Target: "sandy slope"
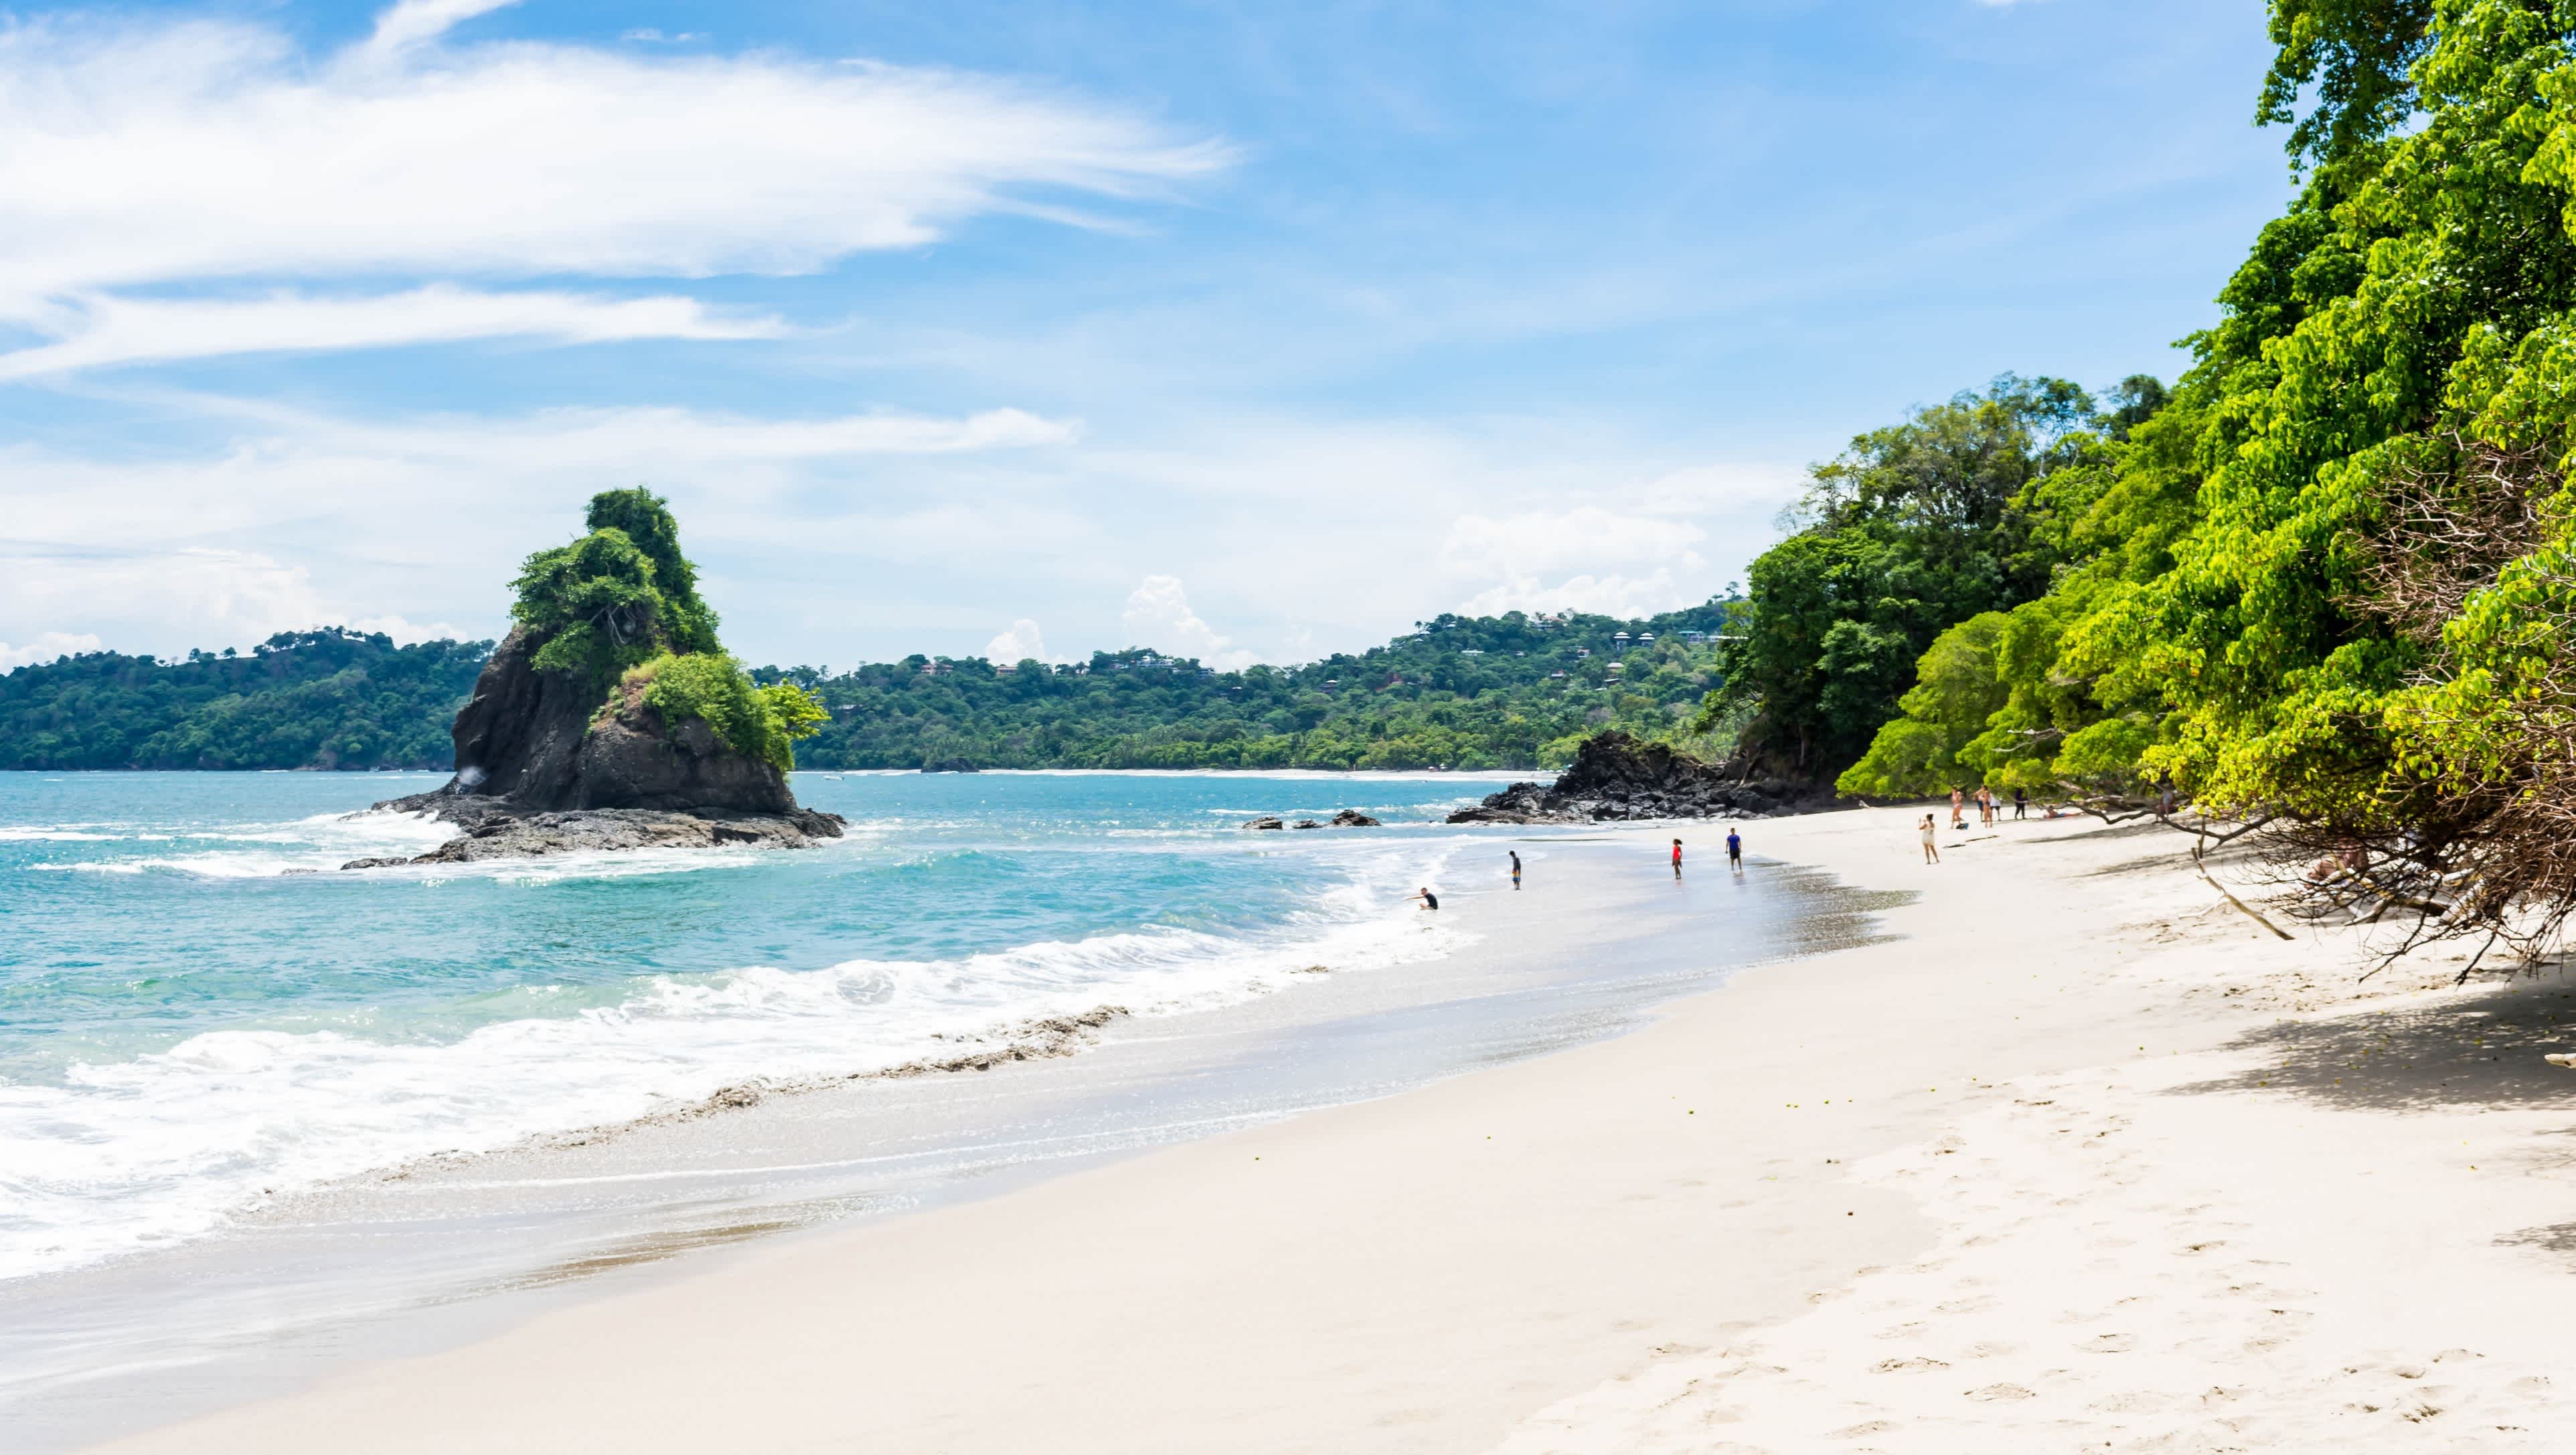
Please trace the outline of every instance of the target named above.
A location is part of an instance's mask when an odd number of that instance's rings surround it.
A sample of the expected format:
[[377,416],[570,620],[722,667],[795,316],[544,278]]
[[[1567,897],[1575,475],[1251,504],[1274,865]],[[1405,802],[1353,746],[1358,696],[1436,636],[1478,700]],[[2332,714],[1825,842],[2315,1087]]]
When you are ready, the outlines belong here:
[[[1939,868],[1919,865],[1903,813],[1872,811],[1752,826],[1753,850],[1924,895],[1887,918],[1904,939],[1754,973],[1631,1037],[1120,1163],[987,1201],[781,1244],[687,1278],[550,1313],[475,1345],[349,1372],[313,1390],[116,1444],[129,1451],[1284,1450],[2504,1450],[2562,1448],[2576,1424],[2576,1079],[2539,1055],[2575,1047],[2576,997],[2562,978],[2453,993],[2439,964],[2383,975],[2356,991],[2350,943],[2271,940],[2190,876],[2174,836],[2029,823],[1950,845]],[[1622,844],[1656,873],[1650,831]]]

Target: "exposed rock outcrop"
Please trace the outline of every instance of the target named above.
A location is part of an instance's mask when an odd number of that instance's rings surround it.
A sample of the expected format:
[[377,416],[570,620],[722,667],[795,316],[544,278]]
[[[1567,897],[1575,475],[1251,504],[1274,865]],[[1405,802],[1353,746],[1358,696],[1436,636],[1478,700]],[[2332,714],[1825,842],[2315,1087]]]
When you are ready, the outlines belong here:
[[1555,784],[1515,783],[1476,806],[1451,813],[1449,823],[1548,823],[1679,818],[1780,816],[1835,806],[1828,788],[1777,777],[1755,779],[1737,766],[1712,764],[1614,729],[1588,740]]
[[779,768],[730,750],[707,723],[694,717],[674,727],[634,692],[603,703],[591,683],[573,672],[537,669],[530,659],[544,643],[523,628],[513,630],[486,666],[452,730],[456,775],[439,790],[376,804],[379,809],[428,813],[463,828],[464,835],[415,860],[355,860],[345,868],[377,867],[389,863],[447,863],[592,850],[761,844],[794,848],[841,835],[840,816],[800,809]]
[[1350,809],[1345,809],[1337,812],[1329,822],[1331,827],[1344,827],[1382,826],[1380,820]]
[[714,809],[697,812],[638,809],[590,809],[521,814],[487,799],[455,800],[453,820],[466,832],[429,853],[411,858],[367,858],[344,864],[346,870],[413,864],[468,863],[493,859],[646,848],[706,848],[736,846],[803,848],[818,840],[842,836],[840,817],[799,808],[780,814],[743,814]]

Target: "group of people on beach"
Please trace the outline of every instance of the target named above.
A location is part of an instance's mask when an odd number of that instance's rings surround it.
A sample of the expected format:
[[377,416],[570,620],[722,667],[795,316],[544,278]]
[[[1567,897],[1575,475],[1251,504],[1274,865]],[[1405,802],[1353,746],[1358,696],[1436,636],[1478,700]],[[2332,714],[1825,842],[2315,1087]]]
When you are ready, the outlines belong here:
[[[1743,841],[1739,830],[1730,826],[1725,842],[1727,860],[1731,870],[1740,873],[1743,868]],[[1514,892],[1522,889],[1523,865],[1516,850],[1507,850],[1510,880]],[[1684,858],[1684,841],[1677,837],[1671,840],[1670,862],[1676,880],[1682,877]],[[1410,898],[1426,911],[1437,911],[1439,906],[1438,896],[1424,885]],[[1930,818],[1925,819],[1928,845]]]
[[[1980,784],[1972,794],[1954,785],[1951,795],[1951,827],[1955,830],[1965,828],[1965,809],[1969,802],[1976,804],[1982,826],[1992,826],[2001,818],[2001,804],[1992,789]],[[2021,819],[2027,816],[2028,797],[2025,789],[2015,787],[2012,800],[2013,818]]]

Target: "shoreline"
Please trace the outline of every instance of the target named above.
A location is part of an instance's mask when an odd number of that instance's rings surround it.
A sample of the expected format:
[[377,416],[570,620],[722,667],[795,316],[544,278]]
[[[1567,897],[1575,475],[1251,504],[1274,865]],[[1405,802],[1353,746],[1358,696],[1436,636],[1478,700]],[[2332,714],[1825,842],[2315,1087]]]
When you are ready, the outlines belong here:
[[[1444,914],[1395,913],[1385,927],[1438,941],[1381,965],[1320,952],[1338,968],[1210,1007],[1123,1016],[1089,1028],[1078,1055],[1013,1061],[992,1073],[767,1080],[757,1101],[704,1117],[700,1100],[634,1121],[533,1138],[469,1157],[429,1157],[297,1195],[216,1238],[0,1294],[18,1334],[0,1336],[0,1366],[17,1364],[10,1414],[30,1448],[56,1449],[296,1387],[365,1358],[410,1355],[466,1341],[532,1313],[673,1276],[860,1217],[913,1214],[1224,1129],[1378,1096],[1479,1066],[1622,1032],[1653,1004],[1715,979],[1678,929],[1719,908],[1767,955],[1809,954],[1867,931],[1868,900],[1793,870],[1753,885],[1693,884],[1721,900],[1672,895],[1668,876],[1616,883],[1597,860],[1622,851],[1605,835],[1439,831],[1419,852],[1438,859],[1516,843],[1550,892],[1524,895],[1443,876]],[[62,1373],[47,1331],[71,1330],[156,1373],[135,1397],[103,1398],[117,1386]],[[1618,945],[1615,966],[1582,968],[1581,944]],[[1592,917],[1556,925],[1556,893],[1591,907]],[[992,1056],[999,1039],[958,1044],[969,1064]],[[251,1347],[220,1354],[238,1329],[261,1329]]]
[[2354,991],[2348,935],[2275,942],[2201,886],[2171,837],[2032,820],[1944,843],[1944,866],[1917,865],[1904,811],[1860,810],[1746,825],[1751,852],[1827,871],[1860,888],[1929,891],[1882,918],[1902,938],[1745,971],[1621,1036],[1097,1165],[988,1198],[732,1250],[720,1263],[546,1311],[467,1345],[338,1372],[312,1388],[98,1447],[119,1450],[900,1448],[1574,1450],[1872,1448],[1994,1450],[1998,1439],[2145,1447],[2535,1449],[2576,1417],[2576,1390],[2544,1373],[2576,1366],[2576,1332],[2551,1316],[2576,1290],[2576,1219],[2553,1138],[2576,1132],[2576,1079],[2541,1062],[2576,1011],[2563,976],[2442,991],[2457,962],[2411,962]]

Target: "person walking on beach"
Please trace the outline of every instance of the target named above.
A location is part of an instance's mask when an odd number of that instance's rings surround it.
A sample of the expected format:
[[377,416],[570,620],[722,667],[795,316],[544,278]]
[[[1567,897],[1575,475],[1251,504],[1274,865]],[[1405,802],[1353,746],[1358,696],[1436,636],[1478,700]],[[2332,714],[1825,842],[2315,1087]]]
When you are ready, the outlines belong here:
[[1521,888],[1522,872],[1522,865],[1516,851],[1507,851],[1510,862],[1510,874],[1513,887],[1516,891]]
[[1683,858],[1683,847],[1682,840],[1675,837],[1672,841],[1671,860],[1674,877],[1678,879],[1682,876]]
[[2016,787],[2014,795],[2014,819],[2020,820],[2026,817],[2027,801],[2027,793],[2025,788]]
[[1926,864],[1937,864],[1939,860],[1937,850],[1935,816],[1927,812],[1923,817],[1919,826],[1922,848]]
[[1964,791],[1954,785],[1951,796],[1951,826],[1955,831],[1964,828]]
[[1742,872],[1742,840],[1738,831],[1731,826],[1726,839],[1727,856],[1730,869],[1738,873]]
[[1421,903],[1423,909],[1427,911],[1437,911],[1439,907],[1438,898],[1426,887],[1421,887],[1413,898]]

